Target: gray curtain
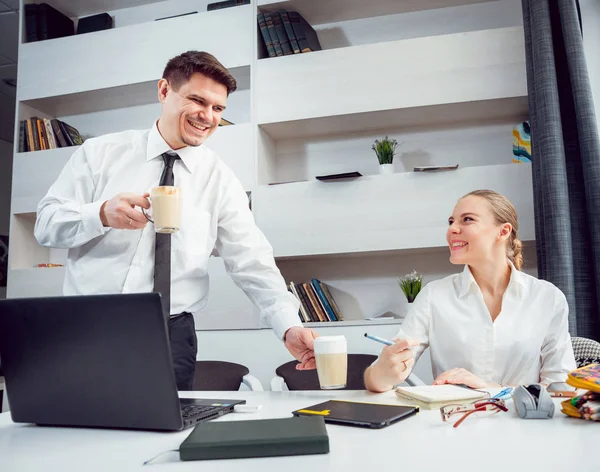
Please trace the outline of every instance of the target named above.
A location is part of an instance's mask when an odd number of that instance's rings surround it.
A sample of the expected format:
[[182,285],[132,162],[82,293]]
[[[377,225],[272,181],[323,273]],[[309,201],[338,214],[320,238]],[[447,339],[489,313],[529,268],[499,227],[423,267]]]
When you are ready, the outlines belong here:
[[522,0],[526,50],[529,108],[532,142],[532,161],[538,276],[551,282],[560,288],[566,296],[570,307],[569,321],[571,334],[600,340],[600,151],[595,112],[584,54],[579,6],[577,0]]

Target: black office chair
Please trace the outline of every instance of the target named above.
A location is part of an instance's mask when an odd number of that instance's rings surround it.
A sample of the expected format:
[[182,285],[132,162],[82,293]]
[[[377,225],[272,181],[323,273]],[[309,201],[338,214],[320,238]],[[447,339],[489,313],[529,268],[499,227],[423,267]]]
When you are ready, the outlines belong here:
[[245,384],[251,391],[264,391],[262,385],[257,378],[249,374],[249,370],[246,366],[236,363],[221,361],[197,361],[193,385],[193,390],[200,391],[236,391],[240,389],[241,384]]
[[590,364],[600,363],[600,343],[594,340],[582,337],[572,337],[571,340],[575,358],[577,367],[583,367]]

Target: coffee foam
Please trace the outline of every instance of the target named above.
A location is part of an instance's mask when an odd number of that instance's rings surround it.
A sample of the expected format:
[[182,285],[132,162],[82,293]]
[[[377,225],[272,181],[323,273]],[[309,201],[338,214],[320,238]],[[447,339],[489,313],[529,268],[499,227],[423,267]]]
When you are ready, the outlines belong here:
[[179,192],[179,188],[178,187],[170,186],[160,186],[162,187],[157,187],[153,189],[153,193],[156,195],[161,195],[159,196],[168,195],[175,195]]
[[315,339],[314,344],[314,348],[315,354],[328,354],[347,353],[347,342],[345,336],[341,335],[342,336],[322,336]]

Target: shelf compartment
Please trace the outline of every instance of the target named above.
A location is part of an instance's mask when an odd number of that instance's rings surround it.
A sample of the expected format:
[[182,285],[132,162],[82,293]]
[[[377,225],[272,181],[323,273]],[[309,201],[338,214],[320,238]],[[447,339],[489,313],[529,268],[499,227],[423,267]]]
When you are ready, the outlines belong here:
[[256,3],[260,11],[273,12],[282,8],[291,11],[298,11],[306,20],[309,24],[314,25],[396,14],[474,4],[489,2],[495,0],[425,0],[411,1],[381,0],[365,2],[364,0],[330,0],[326,1],[320,0],[290,0],[286,1],[276,0],[260,0]]
[[[527,95],[524,43],[522,27],[510,27],[373,44],[322,51],[258,61],[256,68],[256,105],[258,122],[269,133],[279,134],[275,125],[284,122],[294,122],[283,130],[288,132],[300,120],[325,119],[321,123],[309,122],[299,134],[312,125],[312,130],[331,121],[325,132],[338,128],[340,123],[354,128],[373,126],[364,113],[388,111],[396,122],[400,120],[399,113],[410,109],[412,118],[418,119],[422,110],[426,115],[421,120],[435,119],[439,111],[443,113],[455,112],[466,105],[480,114],[497,115],[497,111],[487,105],[491,101],[502,110],[516,108],[522,111]],[[385,73],[381,73],[381,56],[398,60],[386,62]],[[461,108],[448,106],[459,103]]]
[[[155,82],[159,79],[168,60],[184,51],[193,49],[204,50],[210,45],[211,52],[228,68],[250,66],[252,59],[252,42],[247,39],[253,37],[255,24],[253,7],[249,5],[165,20],[55,39],[24,44],[20,46],[18,101],[28,101],[92,91]],[[95,61],[87,61],[85,73],[81,70],[81,57],[94,57]],[[127,52],[123,54],[114,53],[125,48]],[[213,38],[223,38],[217,42]],[[41,77],[39,70],[45,71]],[[170,41],[163,41],[166,36]],[[154,97],[157,93],[155,84]],[[62,54],[56,55],[58,49]]]
[[523,241],[535,240],[532,188],[531,166],[526,163],[470,167],[442,173],[401,173],[384,176],[366,176],[353,181],[324,183],[316,180],[272,186],[258,186],[253,194],[255,220],[272,245],[276,257],[291,257],[412,250],[422,248],[444,247],[447,220],[458,198],[475,189],[488,188],[507,196],[516,207],[521,225],[519,235]]

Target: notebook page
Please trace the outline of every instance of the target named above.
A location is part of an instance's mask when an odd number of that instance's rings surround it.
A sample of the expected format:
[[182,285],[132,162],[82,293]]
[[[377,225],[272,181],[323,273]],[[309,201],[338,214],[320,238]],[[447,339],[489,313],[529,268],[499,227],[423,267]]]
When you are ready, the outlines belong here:
[[397,393],[407,398],[413,398],[425,402],[439,402],[456,401],[475,400],[481,398],[485,398],[487,394],[474,390],[470,390],[465,388],[452,385],[433,385],[431,386],[397,387],[396,391]]

